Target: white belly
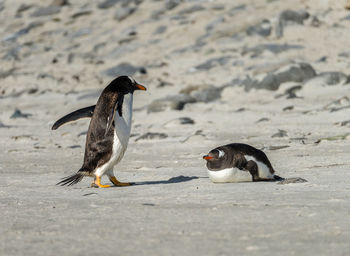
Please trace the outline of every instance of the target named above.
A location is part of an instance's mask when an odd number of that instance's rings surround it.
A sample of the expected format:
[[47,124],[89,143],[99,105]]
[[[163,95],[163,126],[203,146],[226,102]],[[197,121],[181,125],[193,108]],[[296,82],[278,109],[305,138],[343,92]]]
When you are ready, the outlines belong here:
[[235,182],[251,182],[252,178],[251,174],[247,171],[243,171],[237,168],[228,168],[218,171],[212,171],[208,170],[208,175],[211,181],[215,183]]
[[118,111],[116,111],[114,119],[115,126],[113,142],[112,156],[108,162],[96,169],[95,175],[100,176],[104,175],[104,174],[113,170],[113,167],[121,161],[127,148],[128,143],[130,135],[131,128],[132,114],[132,103],[133,99],[132,94],[128,94],[124,96],[123,108],[122,111],[122,116],[119,115]]

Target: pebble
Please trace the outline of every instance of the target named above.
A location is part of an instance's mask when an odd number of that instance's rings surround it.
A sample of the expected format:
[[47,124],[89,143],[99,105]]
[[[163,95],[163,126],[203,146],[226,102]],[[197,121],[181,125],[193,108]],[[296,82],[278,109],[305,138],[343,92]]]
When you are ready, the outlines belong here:
[[23,118],[27,118],[31,116],[32,116],[32,114],[26,113],[22,113],[21,110],[17,109],[15,109],[14,113],[9,117],[12,119]]
[[160,25],[160,26],[156,28],[156,30],[152,33],[155,35],[162,34],[167,30],[167,26],[163,25]]
[[53,0],[51,4],[49,5],[52,6],[62,6],[69,5],[69,4],[68,0]]
[[40,7],[35,10],[31,15],[31,17],[36,17],[47,16],[59,13],[61,11],[61,7],[57,6],[49,6],[47,7]]
[[136,8],[134,7],[120,7],[119,9],[118,7],[114,15],[114,19],[118,21],[122,21],[123,20],[135,12]]
[[191,92],[190,96],[192,96],[195,100],[197,102],[203,102],[207,103],[221,98],[221,93],[223,89],[224,88],[220,88],[212,86],[207,86],[209,87],[200,88],[199,90],[195,90]]
[[253,26],[248,27],[246,31],[247,34],[251,36],[253,35],[257,35],[261,36],[266,37],[270,36],[272,30],[272,26],[269,20],[263,20],[263,21]]
[[168,135],[164,133],[156,133],[152,132],[148,132],[144,134],[135,139],[135,143],[136,142],[140,140],[145,140],[164,139],[168,137]]
[[264,51],[268,51],[274,53],[274,54],[278,54],[288,50],[295,49],[303,49],[304,47],[300,45],[290,44],[277,44],[272,43],[268,44],[260,44],[254,47],[248,48],[243,48],[242,55],[251,54],[251,57],[257,57],[261,55]]
[[223,57],[213,58],[208,60],[203,63],[196,66],[195,65],[195,70],[208,70],[216,66],[220,66],[224,65],[230,61],[231,59],[231,57],[227,57],[225,56]]
[[177,14],[181,15],[192,14],[192,13],[204,10],[206,9],[201,5],[197,4],[194,5],[188,8],[184,9],[178,12],[180,13]]
[[281,37],[283,36],[284,28],[288,25],[292,23],[293,24],[298,24],[302,25],[304,20],[309,18],[310,15],[309,14],[307,11],[303,10],[296,12],[298,11],[288,10],[284,10],[279,16],[275,32],[277,37]]
[[289,82],[303,82],[307,80],[316,76],[316,72],[310,64],[304,63],[300,63],[296,64],[288,65],[278,70],[278,71],[269,73],[259,81],[255,80],[246,81],[244,85],[246,90],[249,90],[253,88],[260,89],[277,90],[282,83]]
[[196,102],[196,100],[192,97],[188,95],[184,94],[177,94],[179,95],[174,95],[168,96],[164,98],[154,100],[152,103],[147,106],[147,111],[148,113],[165,111],[169,109],[174,110],[182,110],[186,104]]
[[277,133],[276,133],[271,136],[272,138],[276,138],[287,137],[287,132],[284,130],[279,129]]
[[181,0],[166,0],[165,3],[165,9],[170,10],[171,10],[178,6],[181,2]]
[[121,0],[106,0],[102,2],[97,5],[99,7],[97,8],[103,9],[107,9],[114,6],[115,5],[119,2],[121,2]]
[[169,121],[164,124],[165,127],[174,127],[184,125],[191,125],[195,124],[195,121],[192,119],[188,117],[179,117],[181,118],[177,118]]

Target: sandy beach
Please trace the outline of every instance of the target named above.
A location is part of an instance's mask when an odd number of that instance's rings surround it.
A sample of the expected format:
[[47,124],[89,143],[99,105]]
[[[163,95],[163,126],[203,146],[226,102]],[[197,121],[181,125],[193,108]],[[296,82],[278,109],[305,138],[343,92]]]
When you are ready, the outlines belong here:
[[[350,11],[344,8],[347,1],[283,0],[236,1],[180,0],[157,1],[145,0],[68,1],[0,1],[0,137],[1,141],[0,170],[2,181],[0,188],[0,255],[290,255],[348,255],[350,247],[350,145],[350,49]],[[60,179],[77,171],[82,166],[88,119],[65,125],[52,132],[51,127],[57,119],[74,110],[95,104],[102,90],[111,80],[120,75],[129,75],[148,88],[146,92],[135,91],[132,131],[127,151],[122,161],[114,168],[116,177],[122,181],[137,182],[133,187],[90,188],[90,177],[71,187],[55,186]],[[264,151],[274,166],[277,175],[287,178],[300,177],[309,181],[305,183],[279,184],[275,182],[259,182],[215,184],[209,180],[202,156],[215,147],[233,142],[246,143]],[[104,176],[103,183],[110,184]]]

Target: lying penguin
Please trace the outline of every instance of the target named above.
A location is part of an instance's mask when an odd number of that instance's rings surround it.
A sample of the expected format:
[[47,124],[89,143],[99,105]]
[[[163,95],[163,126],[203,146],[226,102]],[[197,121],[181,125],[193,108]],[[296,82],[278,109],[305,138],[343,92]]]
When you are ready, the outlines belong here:
[[102,92],[98,100],[96,105],[77,110],[61,118],[53,125],[52,130],[55,130],[62,125],[82,118],[91,118],[86,140],[84,160],[82,167],[73,175],[64,178],[56,185],[73,185],[81,181],[83,177],[90,176],[95,178],[92,186],[101,188],[110,187],[110,185],[101,185],[101,177],[106,174],[115,186],[127,186],[132,184],[118,181],[114,175],[113,171],[113,167],[121,161],[127,148],[130,135],[132,116],[133,94],[135,90],[146,90],[146,88],[138,83],[132,78],[128,76],[120,76],[112,81]]
[[247,144],[233,143],[227,145],[221,146],[211,150],[208,154],[202,157],[207,161],[208,175],[212,182],[217,183],[233,182],[268,181],[280,181],[284,179],[274,174],[275,171],[265,153]]

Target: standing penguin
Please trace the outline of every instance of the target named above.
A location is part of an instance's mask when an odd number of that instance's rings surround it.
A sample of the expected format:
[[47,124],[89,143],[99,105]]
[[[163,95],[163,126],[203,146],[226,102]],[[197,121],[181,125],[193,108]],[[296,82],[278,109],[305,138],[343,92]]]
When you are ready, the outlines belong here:
[[264,152],[246,144],[234,143],[218,147],[212,150],[206,155],[202,157],[207,161],[208,175],[212,182],[216,183],[233,182],[266,181],[282,180],[284,179],[274,174],[274,170],[270,162]]
[[92,186],[105,188],[111,185],[101,185],[101,177],[106,173],[111,181],[115,186],[128,186],[132,183],[123,183],[118,181],[114,175],[113,171],[113,167],[121,161],[127,148],[130,134],[132,118],[132,114],[133,94],[135,90],[146,90],[146,88],[138,83],[132,78],[128,76],[120,76],[112,81],[102,92],[95,106],[92,106],[75,111],[61,118],[52,126],[53,131],[65,123],[86,117],[91,117],[91,119],[87,135],[85,148],[84,163],[77,173],[62,179],[57,185],[73,185],[81,181],[84,176],[91,176],[95,178]]

